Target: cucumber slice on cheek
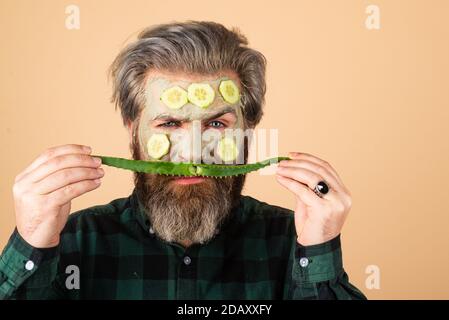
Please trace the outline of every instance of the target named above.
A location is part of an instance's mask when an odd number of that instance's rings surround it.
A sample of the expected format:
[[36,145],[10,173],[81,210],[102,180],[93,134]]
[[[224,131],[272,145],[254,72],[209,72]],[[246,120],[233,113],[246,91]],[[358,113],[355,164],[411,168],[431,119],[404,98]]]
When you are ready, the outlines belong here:
[[217,152],[220,158],[225,162],[227,162],[232,161],[236,159],[239,153],[239,151],[234,141],[234,139],[227,137],[225,137],[218,142],[217,148]]
[[154,159],[159,159],[168,153],[170,146],[170,142],[166,134],[160,133],[154,133],[149,139],[147,145],[147,151],[149,156]]

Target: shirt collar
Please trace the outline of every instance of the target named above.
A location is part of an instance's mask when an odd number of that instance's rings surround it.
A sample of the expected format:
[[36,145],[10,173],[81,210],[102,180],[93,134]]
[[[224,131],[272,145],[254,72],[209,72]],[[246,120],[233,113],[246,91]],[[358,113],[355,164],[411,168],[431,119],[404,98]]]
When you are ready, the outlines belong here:
[[135,187],[130,197],[131,206],[139,225],[146,231],[148,231],[151,227],[151,225],[143,205],[138,198],[137,193],[137,189],[136,191]]

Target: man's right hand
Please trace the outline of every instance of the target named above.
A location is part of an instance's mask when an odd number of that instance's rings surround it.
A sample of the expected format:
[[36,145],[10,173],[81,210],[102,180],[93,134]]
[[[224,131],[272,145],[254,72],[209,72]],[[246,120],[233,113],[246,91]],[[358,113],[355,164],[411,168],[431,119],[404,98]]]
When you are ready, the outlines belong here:
[[91,147],[71,144],[48,149],[15,178],[13,189],[17,229],[22,238],[32,246],[38,248],[46,248],[58,246],[60,238],[60,234],[66,223],[70,212],[71,200],[100,186],[104,172],[101,167],[101,159],[90,156]]

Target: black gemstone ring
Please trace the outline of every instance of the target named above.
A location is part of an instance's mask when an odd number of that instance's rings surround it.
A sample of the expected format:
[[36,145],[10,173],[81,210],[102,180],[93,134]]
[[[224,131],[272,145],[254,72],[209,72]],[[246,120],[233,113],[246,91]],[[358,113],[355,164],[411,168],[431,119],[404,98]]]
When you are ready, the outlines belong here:
[[318,182],[318,183],[313,191],[320,197],[322,198],[323,196],[329,192],[329,188],[327,184],[323,181]]

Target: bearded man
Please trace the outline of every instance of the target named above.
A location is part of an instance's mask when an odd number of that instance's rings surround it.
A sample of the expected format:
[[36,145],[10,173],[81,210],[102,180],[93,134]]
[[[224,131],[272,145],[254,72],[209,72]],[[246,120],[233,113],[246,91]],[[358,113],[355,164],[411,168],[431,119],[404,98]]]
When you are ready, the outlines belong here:
[[[351,195],[330,163],[309,154],[292,152],[289,160],[281,161],[276,170],[276,180],[296,196],[296,211],[270,205],[241,194],[245,175],[218,178],[203,176],[186,177],[135,172],[135,189],[129,197],[114,200],[108,204],[91,207],[70,215],[71,200],[99,187],[104,174],[99,157],[91,156],[91,147],[79,145],[64,145],[48,149],[16,177],[13,190],[17,226],[0,258],[0,297],[4,299],[331,299],[365,299],[364,295],[350,283],[343,267],[340,240],[341,229],[351,206]],[[186,157],[176,150],[173,138],[180,129],[191,133],[195,127],[202,134],[212,131],[222,134],[227,130],[254,129],[261,119],[265,92],[265,58],[261,53],[248,47],[247,39],[237,30],[230,30],[217,23],[188,21],[147,28],[117,56],[111,67],[113,83],[113,100],[120,109],[124,124],[129,131],[130,147],[134,160],[162,160],[183,162],[204,161],[203,153]],[[248,160],[247,145],[233,151]]]

